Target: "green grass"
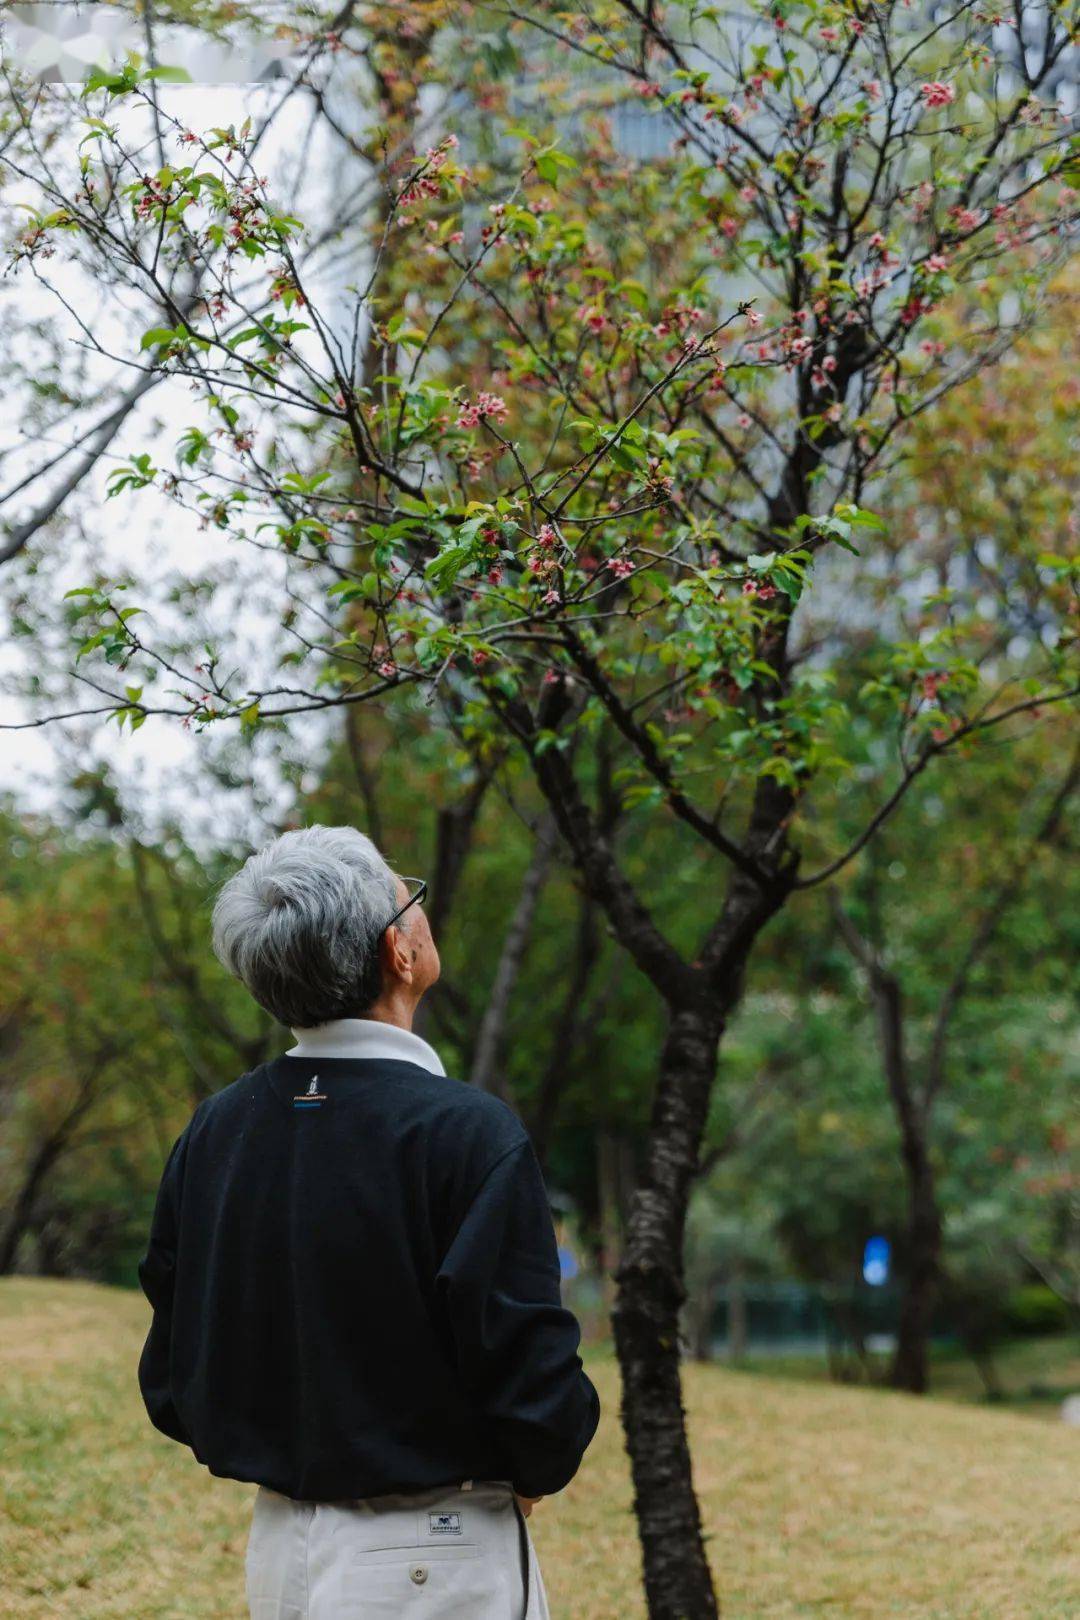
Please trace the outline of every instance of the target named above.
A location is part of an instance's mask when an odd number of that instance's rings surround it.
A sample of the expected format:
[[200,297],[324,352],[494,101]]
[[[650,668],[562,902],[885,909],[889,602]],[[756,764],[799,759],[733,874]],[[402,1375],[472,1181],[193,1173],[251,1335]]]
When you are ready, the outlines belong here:
[[[809,1616],[920,1620],[1078,1620],[1080,1606],[1080,1433],[1009,1412],[689,1365],[685,1392],[699,1495],[726,1620],[789,1620]],[[253,1487],[217,1480],[146,1423],[135,1384],[135,1366],[146,1324],[145,1304],[138,1294],[84,1284],[10,1278],[0,1286],[0,1617],[9,1620],[244,1620],[242,1561]],[[639,1561],[618,1412],[618,1371],[609,1354],[588,1358],[604,1407],[600,1431],[571,1487],[538,1507],[530,1521],[556,1620],[643,1620]]]

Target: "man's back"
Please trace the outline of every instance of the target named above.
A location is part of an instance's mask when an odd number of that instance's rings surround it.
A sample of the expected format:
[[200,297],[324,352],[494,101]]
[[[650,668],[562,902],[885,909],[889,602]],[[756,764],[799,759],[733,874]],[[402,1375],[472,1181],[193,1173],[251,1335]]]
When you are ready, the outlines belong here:
[[561,1305],[556,1245],[542,1177],[528,1134],[506,1103],[411,1062],[385,1058],[284,1057],[253,1071],[200,1105],[169,1156],[140,1278],[156,1313],[138,1373],[147,1409],[158,1428],[186,1443],[213,1473],[256,1482],[293,1498],[330,1501],[426,1487],[466,1477],[510,1479],[521,1496],[551,1495],[571,1479],[597,1426],[600,1402],[580,1363],[578,1323]]

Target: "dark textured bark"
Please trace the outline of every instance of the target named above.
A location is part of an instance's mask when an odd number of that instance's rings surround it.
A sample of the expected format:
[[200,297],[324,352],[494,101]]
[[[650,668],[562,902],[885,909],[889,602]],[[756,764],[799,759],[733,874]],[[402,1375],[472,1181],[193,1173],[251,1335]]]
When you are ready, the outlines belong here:
[[622,1376],[621,1415],[631,1462],[635,1505],[643,1551],[646,1593],[650,1620],[715,1620],[719,1610],[704,1545],[698,1504],[694,1490],[680,1379],[679,1314],[685,1299],[683,1253],[686,1211],[692,1177],[704,1131],[722,1024],[711,998],[674,1011],[664,1043],[644,1174],[633,1197],[617,1275],[618,1297],[611,1317]]

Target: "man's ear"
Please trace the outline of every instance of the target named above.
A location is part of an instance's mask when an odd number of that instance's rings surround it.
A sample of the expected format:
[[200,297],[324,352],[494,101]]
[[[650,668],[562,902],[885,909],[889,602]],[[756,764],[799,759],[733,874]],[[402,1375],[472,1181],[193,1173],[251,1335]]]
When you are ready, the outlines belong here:
[[400,982],[411,983],[413,975],[413,956],[405,932],[392,924],[385,932],[380,943],[381,966],[386,977]]

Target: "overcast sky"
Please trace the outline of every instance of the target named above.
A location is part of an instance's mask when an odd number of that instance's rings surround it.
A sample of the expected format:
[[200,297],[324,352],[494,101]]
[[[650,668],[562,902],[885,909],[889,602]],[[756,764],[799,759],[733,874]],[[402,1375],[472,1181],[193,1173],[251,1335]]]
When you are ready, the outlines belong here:
[[[85,581],[87,557],[94,556],[111,576],[129,570],[150,586],[142,600],[151,602],[171,576],[193,574],[222,560],[223,547],[245,552],[215,529],[202,531],[195,517],[153,490],[106,499],[107,476],[134,451],[148,450],[159,464],[169,464],[180,432],[199,416],[188,385],[179,380],[159,385],[132,418],[69,504],[89,542],[83,542],[62,519],[33,542],[56,572],[56,593]],[[198,763],[207,743],[167,719],[150,718],[136,734],[96,722],[0,733],[4,786],[30,807],[52,807],[73,761],[108,760],[131,801],[147,816],[177,816],[195,835],[213,834],[220,813],[235,817],[239,807],[208,790]],[[298,179],[292,161],[305,137],[309,112],[299,96],[287,105],[260,151],[259,170],[269,178],[269,188],[307,219],[318,221],[340,180],[318,138],[310,145]],[[230,642],[257,662],[271,651],[271,632],[280,604],[280,581],[266,561],[251,552],[232,558],[233,580],[224,584],[213,609],[230,625]],[[239,122],[250,112],[257,120],[281,94],[280,85],[219,83],[166,87],[161,99],[168,110],[193,130]],[[71,345],[81,341],[75,323],[26,270],[0,282],[0,308],[9,327],[45,316],[57,322]],[[40,459],[41,448],[21,453],[23,400],[10,388],[0,409],[0,447],[5,451],[0,486],[4,490],[24,475],[29,456]],[[63,265],[59,255],[46,267],[60,292],[80,311],[92,306],[96,295],[89,278]],[[0,650],[0,673],[6,681],[27,668],[36,651],[31,643],[6,638]],[[128,382],[123,370],[94,355],[91,362],[109,397]],[[29,719],[34,712],[9,690],[0,694],[0,721]],[[27,491],[24,507],[4,508],[5,519],[16,523],[47,494],[47,480]],[[310,722],[297,733],[316,761],[327,731],[324,723]],[[236,57],[198,63],[217,78],[244,66]],[[18,584],[21,561],[13,563],[2,583],[5,602]],[[261,772],[264,789],[272,789],[275,773],[267,763]],[[117,353],[131,352],[131,333],[116,344]],[[84,426],[102,418],[100,406],[80,420]]]

